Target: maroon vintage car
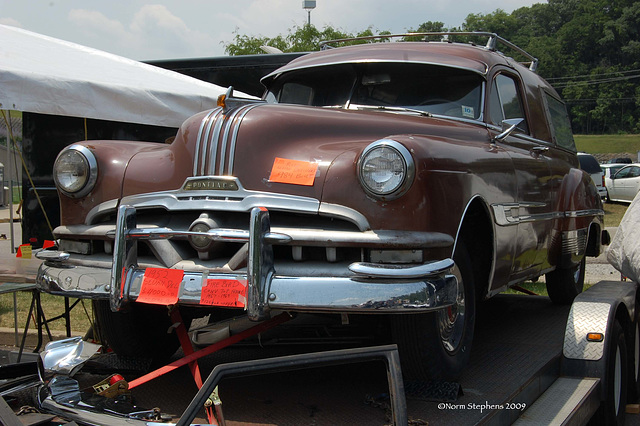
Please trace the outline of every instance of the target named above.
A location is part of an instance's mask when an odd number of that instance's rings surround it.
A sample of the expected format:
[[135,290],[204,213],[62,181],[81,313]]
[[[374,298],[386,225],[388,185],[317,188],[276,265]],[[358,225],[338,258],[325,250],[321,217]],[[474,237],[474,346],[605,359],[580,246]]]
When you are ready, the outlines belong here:
[[[45,261],[38,275],[39,288],[50,293],[93,299],[101,330],[117,354],[164,356],[176,350],[175,337],[167,334],[166,304],[242,313],[257,322],[277,311],[341,314],[388,314],[392,337],[399,347],[405,373],[415,377],[454,379],[468,360],[473,336],[477,303],[514,285],[544,275],[551,300],[567,304],[583,289],[585,256],[598,256],[605,237],[602,203],[589,175],[580,170],[567,112],[556,91],[535,73],[537,60],[494,34],[487,34],[487,45],[440,42],[389,42],[327,49],[298,58],[262,79],[267,89],[261,102],[235,98],[230,90],[217,108],[197,114],[184,123],[171,144],[112,141],[88,141],[69,146],[58,155],[54,173],[61,200],[61,225],[55,231],[59,247],[39,254]],[[529,60],[527,67],[496,50],[498,41]]]

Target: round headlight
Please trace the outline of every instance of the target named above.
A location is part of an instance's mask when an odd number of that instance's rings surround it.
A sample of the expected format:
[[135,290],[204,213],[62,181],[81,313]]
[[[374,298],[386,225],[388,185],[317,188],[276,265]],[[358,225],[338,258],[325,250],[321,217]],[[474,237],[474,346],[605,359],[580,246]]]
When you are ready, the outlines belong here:
[[384,139],[375,142],[367,147],[362,154],[358,163],[358,171],[361,184],[368,192],[375,196],[390,199],[396,198],[405,193],[412,183],[415,170],[413,160],[408,150],[398,142],[391,140]]
[[67,195],[74,198],[84,196],[92,190],[97,178],[97,163],[94,156],[88,148],[78,145],[72,145],[60,153],[54,165],[54,180],[58,188]]

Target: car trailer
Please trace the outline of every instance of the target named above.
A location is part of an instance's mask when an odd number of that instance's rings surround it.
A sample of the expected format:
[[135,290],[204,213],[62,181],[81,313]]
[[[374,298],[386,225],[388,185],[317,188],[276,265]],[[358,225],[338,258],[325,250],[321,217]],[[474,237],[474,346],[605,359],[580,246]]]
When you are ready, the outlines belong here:
[[[394,345],[326,351],[220,364],[213,369],[181,415],[177,424],[188,425],[208,406],[213,414],[208,424],[226,424],[216,392],[216,385],[223,377],[278,372],[329,365],[382,360],[387,368],[388,398],[392,424],[420,424],[411,419],[424,419],[431,424],[482,424],[495,425],[518,424],[587,424],[593,417],[598,419],[597,424],[610,424],[625,418],[625,407],[636,409],[639,392],[640,340],[637,284],[629,281],[602,281],[578,296],[570,308],[552,305],[546,298],[515,295],[499,296],[489,301],[477,334],[478,344],[468,370],[460,379],[461,393],[457,399],[415,398],[415,382],[403,382],[396,349]],[[73,383],[67,372],[53,376],[41,372],[39,411],[80,424],[120,425],[143,424],[164,418],[159,410],[142,410],[132,407],[130,413],[118,413],[96,403],[97,410],[88,409],[89,405],[78,400],[51,397],[54,392],[68,392]],[[282,314],[252,328],[193,353],[183,349],[185,356],[168,365],[128,383],[131,392],[160,376],[251,335],[263,332],[289,320],[289,314]],[[4,425],[19,424],[14,413],[2,405],[0,419]],[[17,374],[34,380],[28,367],[22,366]],[[0,394],[9,397],[12,391],[2,388]],[[339,401],[335,410],[344,410]]]

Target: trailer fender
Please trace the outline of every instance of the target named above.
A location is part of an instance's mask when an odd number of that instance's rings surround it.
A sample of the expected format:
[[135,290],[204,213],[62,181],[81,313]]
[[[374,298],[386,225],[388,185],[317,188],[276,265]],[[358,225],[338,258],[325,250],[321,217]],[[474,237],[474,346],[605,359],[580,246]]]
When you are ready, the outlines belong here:
[[[637,284],[633,282],[611,281],[602,281],[577,296],[572,305],[567,322],[565,331],[561,369],[561,375],[566,376],[599,378],[601,382],[600,392],[601,400],[605,400],[610,378],[606,373],[610,361],[607,349],[611,343],[613,326],[617,319],[623,329],[627,347],[635,347],[636,303]],[[600,341],[587,340],[588,333],[601,333],[605,338]],[[634,368],[634,357],[627,357],[629,361],[629,368]]]

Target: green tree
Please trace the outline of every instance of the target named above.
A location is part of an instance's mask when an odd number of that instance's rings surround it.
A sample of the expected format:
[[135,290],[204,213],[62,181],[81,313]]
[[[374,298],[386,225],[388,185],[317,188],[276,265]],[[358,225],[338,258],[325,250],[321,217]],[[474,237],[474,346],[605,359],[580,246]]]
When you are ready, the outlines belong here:
[[[235,31],[233,41],[225,44],[225,52],[232,56],[264,53],[260,46],[269,46],[274,47],[283,52],[306,52],[319,50],[321,42],[325,41],[343,39],[349,39],[359,37],[368,37],[378,35],[386,35],[391,34],[387,31],[381,31],[376,34],[371,27],[355,34],[344,32],[327,25],[322,31],[318,29],[313,25],[306,24],[302,26],[295,26],[288,30],[288,34],[284,35],[279,35],[272,38],[267,37],[242,35]],[[361,40],[354,40],[342,43],[342,45],[349,45],[385,41],[384,37],[383,39]]]

